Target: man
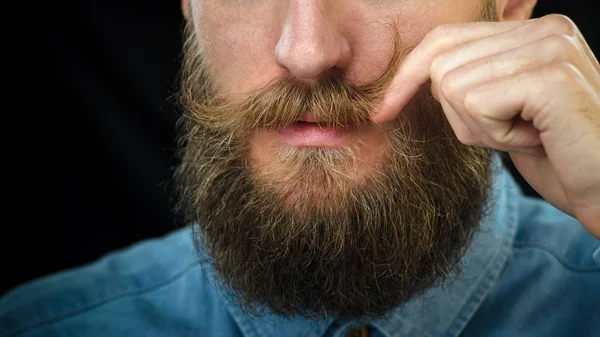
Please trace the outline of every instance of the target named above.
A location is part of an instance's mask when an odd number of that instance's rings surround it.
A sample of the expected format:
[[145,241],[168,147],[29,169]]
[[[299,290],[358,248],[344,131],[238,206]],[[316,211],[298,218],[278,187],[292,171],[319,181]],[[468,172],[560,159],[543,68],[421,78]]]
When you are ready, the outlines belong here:
[[[600,109],[600,65],[571,20],[558,15],[529,19],[536,0],[396,1],[337,0],[183,1],[182,6],[187,21],[181,102],[185,112],[181,120],[181,164],[176,171],[180,210],[192,227],[114,253],[90,265],[37,280],[11,291],[0,302],[1,336],[565,336],[596,336],[600,335]],[[546,201],[525,198],[498,159],[497,150],[509,153],[518,170]]]

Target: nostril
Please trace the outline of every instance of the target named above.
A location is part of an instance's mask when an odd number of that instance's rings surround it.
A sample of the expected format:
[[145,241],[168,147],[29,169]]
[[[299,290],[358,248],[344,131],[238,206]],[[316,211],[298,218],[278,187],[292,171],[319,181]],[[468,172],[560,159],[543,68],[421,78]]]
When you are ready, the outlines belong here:
[[308,22],[290,14],[274,50],[274,57],[277,65],[288,72],[292,76],[310,84],[314,83],[322,77],[329,76],[332,71],[338,71],[349,64],[351,57],[350,46],[340,29],[325,17],[321,17],[323,13],[316,13]]

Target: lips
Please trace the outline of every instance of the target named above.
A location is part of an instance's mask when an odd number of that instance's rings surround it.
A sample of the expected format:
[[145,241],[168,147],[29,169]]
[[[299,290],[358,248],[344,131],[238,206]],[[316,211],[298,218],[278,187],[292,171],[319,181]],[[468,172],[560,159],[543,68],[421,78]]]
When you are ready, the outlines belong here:
[[282,142],[288,145],[296,147],[325,147],[332,148],[344,146],[351,140],[351,135],[354,130],[348,127],[343,128],[335,127],[331,127],[319,124],[312,113],[305,113],[297,122],[285,127],[279,131],[279,135]]

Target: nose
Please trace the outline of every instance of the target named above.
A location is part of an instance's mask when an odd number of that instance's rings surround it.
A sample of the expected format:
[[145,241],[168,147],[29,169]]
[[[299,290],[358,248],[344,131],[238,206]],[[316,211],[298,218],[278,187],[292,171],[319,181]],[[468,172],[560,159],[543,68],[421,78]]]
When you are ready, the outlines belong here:
[[337,68],[345,68],[351,59],[351,50],[350,45],[343,33],[341,25],[342,20],[339,9],[336,12],[336,5],[341,5],[344,1],[300,0],[290,0],[280,36],[275,49],[275,58],[278,65],[287,69],[290,74],[305,81],[313,82],[331,70]]

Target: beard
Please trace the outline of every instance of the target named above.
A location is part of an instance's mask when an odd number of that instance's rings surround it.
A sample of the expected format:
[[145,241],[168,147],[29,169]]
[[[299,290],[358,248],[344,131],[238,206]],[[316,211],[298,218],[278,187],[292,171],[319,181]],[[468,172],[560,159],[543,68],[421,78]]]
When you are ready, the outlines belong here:
[[[369,117],[406,53],[396,35],[388,67],[382,76],[367,85],[355,86],[339,72],[310,85],[289,77],[280,78],[264,88],[244,97],[225,100],[215,90],[192,25],[187,24],[180,100],[185,113],[180,120],[181,161],[174,175],[178,197],[177,209],[193,227],[196,245],[216,272],[215,278],[249,316],[267,312],[287,317],[296,316],[318,319],[330,317],[349,320],[381,317],[438,284],[452,280],[460,274],[461,260],[486,211],[491,183],[491,151],[467,146],[458,141],[440,106],[428,90],[421,90],[395,121],[382,125],[371,124]],[[359,179],[353,176],[364,152],[359,137],[352,145],[338,148],[282,147],[275,149],[275,160],[265,164],[255,158],[251,144],[254,136],[261,131],[276,130],[294,123],[307,111],[311,111],[319,122],[329,127],[376,130],[383,135],[384,151]]]

